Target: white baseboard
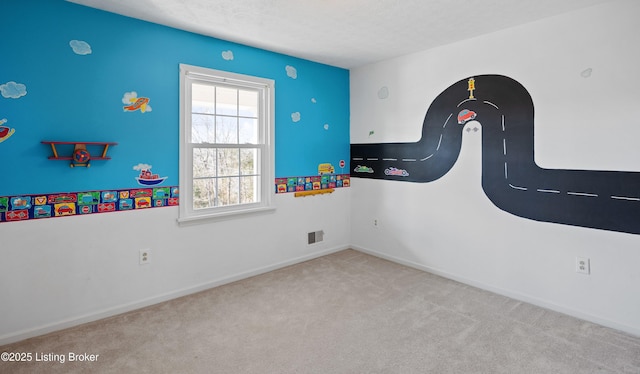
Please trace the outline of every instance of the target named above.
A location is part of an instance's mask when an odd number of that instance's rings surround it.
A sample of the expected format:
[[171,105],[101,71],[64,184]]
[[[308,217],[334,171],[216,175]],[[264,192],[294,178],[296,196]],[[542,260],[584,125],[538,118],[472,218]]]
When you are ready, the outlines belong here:
[[496,287],[461,276],[383,253],[354,245],[346,245],[323,250],[310,254],[267,266],[186,288],[170,292],[134,302],[105,309],[25,330],[0,336],[0,346],[95,321],[149,306],[237,281],[310,260],[347,249],[352,249],[403,265],[434,274],[518,300],[552,310],[604,326],[619,330],[640,337],[640,329],[586,313],[528,295]]
[[0,336],[0,346],[9,344],[53,332],[95,321],[156,304],[216,287],[269,272],[275,270],[307,261],[333,253],[351,248],[350,246],[346,245],[318,251],[310,254],[267,266],[244,272],[183,289],[173,291],[141,300],[135,302],[124,304],[82,315],[21,331]]
[[529,295],[497,287],[435,268],[372,250],[351,244],[350,248],[367,254],[416,269],[431,273],[449,279],[498,294],[535,305],[544,308],[568,315],[600,325],[618,330],[640,337],[640,329],[619,323],[608,319],[593,315]]

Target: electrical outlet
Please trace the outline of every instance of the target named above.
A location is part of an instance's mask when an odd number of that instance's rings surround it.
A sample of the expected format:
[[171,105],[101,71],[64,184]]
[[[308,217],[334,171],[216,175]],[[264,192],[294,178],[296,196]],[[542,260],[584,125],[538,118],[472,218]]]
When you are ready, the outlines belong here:
[[373,224],[374,228],[378,228],[379,226],[379,221],[378,219],[374,219],[373,222]]
[[144,265],[150,263],[151,259],[151,255],[152,251],[151,249],[140,249],[139,252],[139,263],[140,265]]
[[576,257],[576,272],[579,273],[586,274],[590,274],[590,258]]

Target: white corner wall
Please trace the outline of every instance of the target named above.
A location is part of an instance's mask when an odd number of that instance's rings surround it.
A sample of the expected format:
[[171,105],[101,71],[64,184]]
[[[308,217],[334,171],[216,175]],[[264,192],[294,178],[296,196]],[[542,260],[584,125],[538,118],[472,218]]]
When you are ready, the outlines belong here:
[[[146,210],[38,220],[0,224],[1,249],[0,276],[0,345],[142,307],[348,248],[350,241],[349,188],[340,188],[331,194],[297,198],[290,194],[279,194],[274,197],[277,208],[275,213],[181,227],[177,226],[178,207],[155,208]],[[307,245],[307,232],[320,230],[325,232],[324,241]],[[152,249],[151,263],[139,266],[139,251],[142,247]]]
[[[429,105],[439,93],[460,79],[481,74],[502,74],[516,79],[531,93],[535,107],[535,158],[539,166],[549,168],[601,170],[640,171],[640,140],[639,89],[640,50],[636,46],[640,28],[640,1],[614,1],[453,44],[351,70],[351,143],[412,142],[419,139],[424,116]],[[438,181],[422,184],[352,178],[352,243],[355,248],[591,321],[640,335],[640,236],[533,221],[514,216],[495,207],[484,194],[481,185],[481,132],[465,131],[460,157],[451,171]],[[591,275],[575,273],[577,256],[591,258]],[[467,14],[460,27],[471,27],[481,20]],[[385,86],[389,97],[380,100],[377,94]]]

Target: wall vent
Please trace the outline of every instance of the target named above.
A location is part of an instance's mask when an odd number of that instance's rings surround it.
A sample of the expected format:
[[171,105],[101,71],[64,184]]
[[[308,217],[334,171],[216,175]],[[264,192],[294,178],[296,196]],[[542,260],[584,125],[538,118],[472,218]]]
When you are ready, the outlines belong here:
[[323,241],[324,231],[320,230],[321,231],[309,232],[308,235],[308,244],[312,244]]

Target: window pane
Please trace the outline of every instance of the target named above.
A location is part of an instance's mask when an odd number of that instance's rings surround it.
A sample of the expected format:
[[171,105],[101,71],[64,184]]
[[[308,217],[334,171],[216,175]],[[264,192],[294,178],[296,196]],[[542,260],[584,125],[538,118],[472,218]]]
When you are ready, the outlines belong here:
[[216,143],[225,144],[238,144],[238,118],[236,117],[216,116]]
[[271,195],[273,191],[273,166],[272,162],[273,146],[270,141],[273,133],[271,112],[274,108],[274,80],[226,72],[184,64],[180,64],[180,140],[180,179],[180,183],[187,183],[180,201],[180,222],[196,219],[225,219],[238,213],[250,213],[256,210],[271,209]]
[[258,118],[258,92],[254,91],[239,90],[238,98],[239,102],[239,116],[247,117]]
[[227,177],[223,178],[218,178],[218,205],[221,206],[239,204],[239,177]]
[[192,113],[204,113],[213,114],[215,109],[215,86],[206,85],[194,83],[192,85]]
[[211,177],[215,177],[217,169],[216,166],[216,149],[206,148],[199,149],[198,147],[193,150],[193,178]]
[[240,171],[239,154],[239,148],[222,148],[218,150],[218,176],[238,176]]
[[193,209],[201,209],[213,207],[215,206],[216,197],[215,180],[214,178],[210,178],[206,179],[197,179],[193,181]]
[[259,180],[257,176],[250,176],[248,177],[240,177],[240,203],[244,204],[249,203],[254,203],[259,202],[259,192],[258,190]]
[[215,142],[215,117],[211,115],[192,114],[192,120],[191,143],[211,143]]
[[221,115],[227,115],[238,116],[238,90],[230,88],[222,87],[216,87],[216,114]]
[[245,175],[254,175],[259,174],[258,167],[259,163],[258,162],[258,149],[240,149],[240,174]]
[[239,121],[239,144],[258,144],[258,119],[240,118]]

